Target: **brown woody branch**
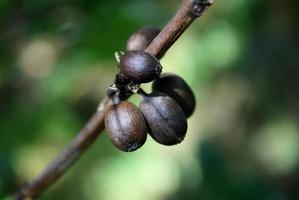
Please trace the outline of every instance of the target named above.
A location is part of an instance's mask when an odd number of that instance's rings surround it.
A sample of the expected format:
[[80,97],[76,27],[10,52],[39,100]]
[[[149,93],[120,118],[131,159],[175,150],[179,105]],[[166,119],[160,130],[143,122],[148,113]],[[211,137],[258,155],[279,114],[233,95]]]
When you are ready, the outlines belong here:
[[[61,154],[48,165],[44,171],[35,178],[23,186],[16,195],[15,199],[19,200],[24,199],[31,199],[36,198],[45,190],[53,184],[73,165],[90,146],[104,129],[104,115],[106,110],[112,103],[108,97],[105,97],[101,102],[97,110],[85,126],[68,146],[63,150]],[[145,51],[159,58],[161,58],[195,19],[201,15],[213,2],[213,0],[183,0],[181,5],[174,17],[169,22],[160,33],[152,42]]]

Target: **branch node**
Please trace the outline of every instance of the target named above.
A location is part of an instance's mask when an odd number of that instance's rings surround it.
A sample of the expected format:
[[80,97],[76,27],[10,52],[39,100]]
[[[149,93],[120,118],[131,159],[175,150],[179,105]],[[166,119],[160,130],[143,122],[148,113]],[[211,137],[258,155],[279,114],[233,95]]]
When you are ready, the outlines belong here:
[[214,0],[193,0],[191,4],[190,3],[189,12],[190,14],[196,16],[196,17],[200,17],[208,7],[212,5],[214,2]]
[[[147,94],[140,88],[138,84],[134,84],[129,78],[119,72],[119,70],[115,78],[114,83],[107,91],[108,96],[104,97],[99,105],[97,110],[84,127],[72,141],[57,158],[53,160],[43,172],[21,188],[15,198],[17,200],[31,199],[36,198],[45,190],[53,184],[77,161],[104,129],[105,112],[107,108],[120,100],[128,98],[131,94],[136,93],[143,95]],[[195,18],[200,17],[207,8],[213,4],[214,0],[182,0],[182,5],[174,16],[155,39],[150,44],[145,50],[147,52],[157,57],[162,57],[194,20]],[[119,63],[122,52],[117,52],[115,56],[117,63]]]

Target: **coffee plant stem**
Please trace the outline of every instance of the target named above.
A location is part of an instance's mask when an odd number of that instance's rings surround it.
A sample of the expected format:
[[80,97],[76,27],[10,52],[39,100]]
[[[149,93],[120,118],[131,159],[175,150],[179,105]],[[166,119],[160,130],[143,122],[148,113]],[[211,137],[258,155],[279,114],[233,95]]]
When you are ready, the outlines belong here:
[[[106,109],[112,104],[111,100],[107,97],[104,97],[95,113],[86,124],[85,126],[71,142],[39,175],[29,182],[23,185],[18,192],[15,197],[16,200],[29,199],[37,198],[41,193],[52,185],[77,161],[90,146],[104,129],[104,117]],[[195,19],[201,15],[213,2],[213,0],[183,0],[181,5],[174,16],[159,34],[152,42],[145,51],[159,58],[161,58]]]

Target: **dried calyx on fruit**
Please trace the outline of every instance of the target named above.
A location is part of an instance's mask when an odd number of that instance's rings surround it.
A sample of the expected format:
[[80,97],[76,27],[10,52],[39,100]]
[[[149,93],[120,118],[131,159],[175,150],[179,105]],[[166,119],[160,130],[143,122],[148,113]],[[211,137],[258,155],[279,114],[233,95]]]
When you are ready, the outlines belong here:
[[150,54],[143,51],[129,51],[120,56],[119,65],[119,69],[121,74],[122,74],[131,80],[132,82],[137,83],[147,83],[152,81],[157,78],[160,74],[162,70],[162,67],[158,59],[156,58]]
[[186,116],[187,117],[191,116],[195,109],[196,104],[195,97],[195,96],[192,90],[186,82],[180,77],[176,75],[172,74],[162,74],[159,78],[154,81],[152,87],[153,91],[156,91],[164,93],[171,97],[177,102],[184,112]]
[[[143,145],[147,139],[147,131],[155,141],[164,145],[174,145],[180,143],[185,137],[187,130],[187,119],[193,112],[195,108],[195,97],[191,89],[188,85],[181,77],[171,74],[166,74],[160,75],[162,71],[162,67],[158,59],[150,54],[144,51],[153,39],[159,34],[160,30],[156,27],[146,26],[133,34],[128,40],[126,53],[116,52],[115,56],[118,64],[118,72],[115,77],[114,84],[109,87],[107,93],[108,97],[112,100],[113,104],[107,111],[105,115],[105,125],[110,139],[115,146],[123,151],[134,151]],[[129,96],[136,93],[143,97],[138,109],[133,103],[125,101]],[[145,93],[140,87],[141,83],[146,83],[154,81],[152,87],[152,94]]]
[[131,35],[127,42],[126,49],[128,51],[132,51],[136,50],[141,51],[145,50],[147,47],[152,41],[160,32],[160,30],[158,27],[152,26],[144,26]]
[[140,94],[143,96],[143,100],[141,102],[139,107],[147,123],[149,130],[149,132],[153,139],[159,143],[165,145],[174,145],[180,143],[184,138],[186,134],[187,128],[187,121],[185,116],[182,110],[178,104],[170,97],[162,93],[154,92],[150,94],[146,94],[144,91],[140,90]]
[[129,102],[125,101],[121,101],[119,104],[115,104],[109,107],[105,115],[105,127],[108,133],[108,135],[113,144],[119,149],[123,151],[128,152],[134,151],[140,147],[145,143],[147,136],[147,126],[143,116],[139,109],[133,104]]

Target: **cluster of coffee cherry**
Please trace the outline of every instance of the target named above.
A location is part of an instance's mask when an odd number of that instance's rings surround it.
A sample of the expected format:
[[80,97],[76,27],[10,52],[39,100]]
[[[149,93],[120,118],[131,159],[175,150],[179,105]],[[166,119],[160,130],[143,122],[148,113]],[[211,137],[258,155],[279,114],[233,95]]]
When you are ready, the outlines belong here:
[[[116,53],[116,57],[118,65],[118,70],[113,85],[108,88],[107,95],[113,100],[113,105],[109,107],[105,114],[105,127],[112,142],[118,149],[128,152],[134,151],[140,147],[145,143],[148,132],[154,140],[163,145],[174,145],[180,143],[185,137],[187,130],[187,119],[193,112],[195,108],[195,96],[191,89],[181,77],[171,74],[161,74],[162,67],[158,59],[150,54],[144,51],[152,41],[160,32],[159,28],[151,26],[145,26],[133,34],[128,41],[125,53]],[[131,94],[137,94],[143,97],[141,102],[139,108],[126,100]],[[140,84],[152,82],[152,93],[148,94],[140,88]]]

